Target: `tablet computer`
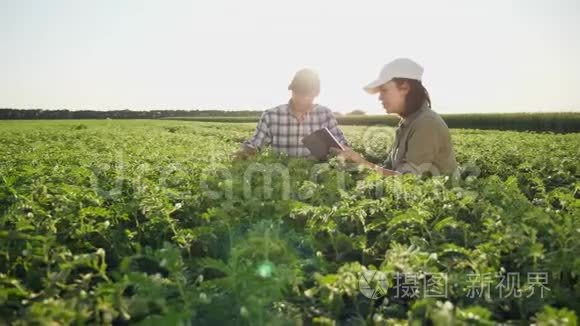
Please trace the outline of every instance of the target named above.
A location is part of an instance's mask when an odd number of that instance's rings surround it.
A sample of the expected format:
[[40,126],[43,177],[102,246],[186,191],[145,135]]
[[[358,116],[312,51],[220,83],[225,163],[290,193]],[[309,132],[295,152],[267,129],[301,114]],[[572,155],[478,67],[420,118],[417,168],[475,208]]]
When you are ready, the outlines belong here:
[[323,160],[327,159],[327,156],[331,147],[334,147],[343,150],[343,147],[329,130],[325,127],[314,132],[307,136],[303,137],[302,142],[305,146],[309,149],[312,156],[319,160]]

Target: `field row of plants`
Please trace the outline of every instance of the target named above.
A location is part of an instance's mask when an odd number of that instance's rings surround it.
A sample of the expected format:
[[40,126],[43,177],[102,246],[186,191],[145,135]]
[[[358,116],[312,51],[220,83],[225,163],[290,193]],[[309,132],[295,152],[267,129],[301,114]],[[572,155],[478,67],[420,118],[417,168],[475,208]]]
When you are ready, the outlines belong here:
[[[443,114],[442,116],[450,128],[525,131],[539,131],[561,133],[576,133],[580,132],[580,113],[576,112],[562,112],[560,113],[499,113],[477,114]],[[399,118],[395,116],[381,114],[383,115],[336,115],[337,121],[342,125],[360,125],[364,126],[373,125],[390,126],[394,127],[398,124]],[[253,116],[206,116],[184,117],[169,117],[163,119],[174,120],[217,122],[231,122],[244,123],[257,122],[259,115]]]
[[[231,155],[252,132],[256,124],[149,120],[129,121],[34,121],[0,122],[0,324],[60,324],[229,325],[448,325],[452,324],[489,325],[500,322],[575,325],[580,309],[580,133],[552,134],[502,131],[452,130],[452,138],[462,170],[452,178],[385,177],[334,158],[324,164],[289,157],[266,151],[246,161],[232,161]],[[342,129],[355,149],[374,162],[383,161],[394,134],[393,128],[374,126],[347,126]]]

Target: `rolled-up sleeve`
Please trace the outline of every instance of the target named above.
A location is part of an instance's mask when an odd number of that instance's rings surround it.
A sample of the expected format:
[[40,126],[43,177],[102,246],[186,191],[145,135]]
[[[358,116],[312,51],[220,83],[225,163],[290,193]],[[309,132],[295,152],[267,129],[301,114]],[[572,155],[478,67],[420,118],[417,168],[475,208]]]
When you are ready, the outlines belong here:
[[258,123],[255,131],[252,137],[248,140],[242,143],[242,147],[254,149],[261,149],[271,144],[272,138],[270,127],[270,118],[268,112],[264,112],[261,117]]
[[329,110],[327,114],[328,124],[327,128],[329,129],[329,130],[334,136],[338,141],[341,144],[350,147],[350,145],[346,139],[343,133],[338,126],[338,123],[333,113]]

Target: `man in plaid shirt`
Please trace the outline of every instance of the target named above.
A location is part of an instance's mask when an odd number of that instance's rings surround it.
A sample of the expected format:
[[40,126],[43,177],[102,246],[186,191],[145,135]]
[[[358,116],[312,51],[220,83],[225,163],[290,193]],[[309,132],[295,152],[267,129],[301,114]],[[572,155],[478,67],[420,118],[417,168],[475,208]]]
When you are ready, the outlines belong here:
[[262,115],[252,138],[242,144],[240,151],[236,153],[236,158],[244,158],[269,145],[274,151],[286,153],[290,156],[312,158],[309,149],[302,144],[302,138],[319,129],[327,128],[341,144],[349,146],[332,112],[329,108],[313,103],[314,99],[320,94],[320,81],[316,73],[308,69],[302,69],[297,72],[288,88],[292,93],[292,97],[288,103],[266,110]]

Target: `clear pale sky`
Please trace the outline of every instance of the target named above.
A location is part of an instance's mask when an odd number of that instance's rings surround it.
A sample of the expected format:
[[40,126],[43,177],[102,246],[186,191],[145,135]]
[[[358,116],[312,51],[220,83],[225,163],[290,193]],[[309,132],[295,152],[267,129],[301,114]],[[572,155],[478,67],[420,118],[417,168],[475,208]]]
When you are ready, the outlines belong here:
[[59,109],[142,109],[250,109],[263,110],[288,101],[287,86],[295,71],[306,66],[317,71],[322,79],[322,92],[317,102],[340,112],[363,109],[370,113],[383,113],[378,97],[365,94],[362,87],[376,77],[384,64],[397,57],[410,57],[425,66],[424,83],[430,91],[435,110],[442,113],[520,111],[580,111],[580,2],[576,0],[548,1],[513,1],[501,0],[469,1],[309,1],[303,0],[283,1],[248,0],[238,1],[153,1],[135,0],[63,1],[0,0],[0,107]]

